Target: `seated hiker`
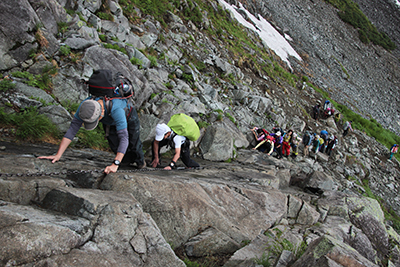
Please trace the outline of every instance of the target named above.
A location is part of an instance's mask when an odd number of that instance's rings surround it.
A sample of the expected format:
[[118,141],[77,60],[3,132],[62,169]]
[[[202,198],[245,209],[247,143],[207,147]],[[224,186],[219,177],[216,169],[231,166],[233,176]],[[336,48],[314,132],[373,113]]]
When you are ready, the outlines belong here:
[[267,131],[261,128],[255,127],[252,129],[251,130],[257,143],[257,149],[258,149],[262,152],[264,152],[266,148],[264,144],[266,142],[264,142],[261,144],[259,143],[265,140],[268,133]]
[[262,146],[265,148],[263,150],[259,149],[262,152],[268,154],[266,155],[271,155],[274,150],[274,138],[270,135],[269,135],[255,147],[252,149],[255,150]]
[[175,153],[169,165],[163,168],[167,170],[175,169],[177,160],[180,158],[185,165],[190,168],[193,167],[199,167],[200,165],[196,162],[190,158],[190,143],[189,139],[184,136],[178,135],[165,123],[161,123],[156,125],[156,134],[155,139],[152,143],[152,160],[151,167],[159,167],[161,162],[160,153],[161,147],[170,145],[174,150],[175,148]]
[[390,155],[389,160],[391,160],[394,154],[398,152],[398,146],[399,146],[398,144],[394,144],[390,149]]
[[41,156],[40,159],[50,159],[54,163],[59,161],[65,151],[83,124],[85,129],[90,131],[96,128],[99,122],[107,126],[111,126],[109,133],[108,140],[110,147],[116,155],[112,164],[106,167],[104,171],[106,174],[117,171],[126,153],[131,153],[131,161],[137,163],[139,168],[143,168],[146,166],[142,149],[142,144],[139,137],[139,131],[140,127],[136,109],[132,107],[130,117],[126,117],[127,100],[118,98],[110,100],[112,104],[110,112],[105,108],[106,104],[104,99],[99,97],[95,98],[89,97],[82,102],[78,108],[68,130],[64,136],[59,146],[58,152],[52,156]]
[[284,134],[283,138],[282,147],[282,155],[286,157],[289,157],[290,153],[290,147],[291,149],[290,143],[291,137],[292,139],[293,130],[289,130],[288,132]]

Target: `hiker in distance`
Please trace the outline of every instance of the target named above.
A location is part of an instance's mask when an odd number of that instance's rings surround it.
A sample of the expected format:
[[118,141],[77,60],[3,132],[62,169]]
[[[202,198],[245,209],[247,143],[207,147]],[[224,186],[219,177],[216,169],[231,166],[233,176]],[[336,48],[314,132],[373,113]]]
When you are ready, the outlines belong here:
[[116,172],[129,148],[130,160],[136,163],[138,168],[143,168],[146,166],[139,132],[140,126],[138,116],[135,108],[130,108],[131,115],[126,116],[127,100],[118,98],[110,100],[112,106],[109,113],[106,107],[106,100],[101,97],[89,97],[82,102],[77,110],[71,123],[59,146],[58,151],[56,155],[39,157],[39,159],[50,159],[54,163],[59,161],[65,151],[70,144],[83,123],[85,129],[89,131],[95,129],[100,121],[103,123],[104,128],[109,130],[107,138],[111,149],[116,155],[110,165],[105,168],[104,173]]
[[395,154],[399,151],[398,150],[399,145],[398,144],[394,144],[390,149],[390,153],[389,160],[391,160],[394,154]]
[[348,134],[349,130],[353,131],[351,124],[352,124],[352,121],[346,121],[343,127],[344,132],[343,133],[343,137],[344,137]]
[[156,125],[156,134],[155,138],[152,143],[152,159],[151,166],[155,168],[160,166],[161,160],[160,155],[160,151],[161,147],[169,145],[174,149],[175,149],[175,153],[170,163],[163,169],[168,170],[175,169],[177,160],[180,158],[185,165],[190,168],[200,167],[200,165],[196,162],[190,158],[190,142],[188,138],[184,136],[176,134],[166,123],[162,123]]

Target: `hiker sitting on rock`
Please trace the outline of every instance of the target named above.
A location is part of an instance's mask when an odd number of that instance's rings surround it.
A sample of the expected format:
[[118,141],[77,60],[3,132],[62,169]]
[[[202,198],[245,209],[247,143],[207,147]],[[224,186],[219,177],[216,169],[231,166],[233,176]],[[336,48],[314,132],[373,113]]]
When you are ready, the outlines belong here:
[[[266,155],[270,155],[273,153],[274,149],[274,137],[270,135],[267,135],[264,140],[263,140],[252,149],[254,150],[258,149],[262,152],[268,154]],[[263,147],[261,150],[260,147]]]
[[151,166],[155,168],[155,167],[159,167],[161,162],[160,157],[160,151],[161,147],[169,145],[175,149],[175,154],[172,159],[169,165],[163,168],[167,170],[175,169],[177,160],[180,158],[185,165],[190,168],[193,167],[199,167],[200,165],[196,162],[190,158],[190,143],[189,139],[184,136],[177,135],[167,124],[163,123],[161,124],[157,124],[156,129],[156,134],[155,139],[152,143],[152,161]]
[[[268,135],[269,137],[269,133],[264,129],[256,127],[255,127],[251,129],[251,130],[257,143],[256,147],[254,148],[253,149],[253,150],[257,149],[262,152],[269,153],[270,147],[266,142],[267,138]],[[267,149],[268,151],[266,151]]]
[[110,113],[105,106],[105,100],[98,98],[93,99],[90,97],[81,103],[72,121],[68,130],[64,136],[59,146],[58,152],[52,156],[42,156],[38,159],[50,159],[54,163],[60,160],[61,157],[79,130],[83,123],[85,129],[89,131],[95,129],[100,121],[104,124],[106,130],[109,125],[109,134],[107,137],[110,147],[116,155],[112,164],[105,168],[104,173],[116,172],[128,149],[133,161],[137,163],[138,168],[144,168],[145,166],[142,144],[139,137],[139,130],[140,128],[138,116],[135,108],[131,109],[131,114],[127,120],[125,109],[127,106],[127,101],[124,99],[113,99]]

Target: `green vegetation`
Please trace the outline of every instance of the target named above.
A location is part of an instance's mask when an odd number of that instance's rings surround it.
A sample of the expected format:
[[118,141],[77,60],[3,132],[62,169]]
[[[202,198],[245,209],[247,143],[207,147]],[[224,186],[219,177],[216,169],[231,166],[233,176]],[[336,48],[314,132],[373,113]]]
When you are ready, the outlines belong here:
[[[336,102],[332,101],[337,110],[339,110],[342,114],[345,120],[352,121],[352,127],[364,132],[369,136],[373,137],[379,142],[384,145],[388,148],[388,152],[389,154],[389,149],[392,145],[396,143],[400,143],[400,137],[388,130],[383,128],[375,119],[365,119],[360,115],[352,111],[345,106],[341,104],[337,104]],[[398,152],[395,156],[400,161],[400,156]]]
[[58,22],[57,24],[58,28],[58,32],[62,34],[66,32],[68,29],[68,24],[65,22]]
[[15,128],[16,130],[15,134],[18,139],[26,141],[40,141],[48,137],[52,137],[57,138],[59,133],[55,125],[51,122],[49,118],[42,114],[38,113],[36,108],[29,108],[22,111],[18,113],[13,113],[11,114],[5,113],[3,108],[0,108],[0,124],[4,126]]
[[60,50],[59,48],[60,53],[64,56],[69,56],[71,52],[71,48],[67,45],[63,46],[60,46]]
[[198,127],[199,125],[200,130],[201,128],[205,128],[206,129],[209,125],[210,127],[210,124],[204,121],[200,121],[198,122],[197,123]]
[[99,34],[99,38],[102,42],[106,42],[107,40],[107,36],[104,34]]
[[122,8],[124,14],[128,19],[129,21],[134,22],[138,20],[138,17],[135,10],[134,11],[135,7],[139,8],[143,14],[147,14],[153,16],[157,20],[164,26],[166,26],[166,22],[164,20],[165,14],[166,16],[167,11],[173,11],[174,9],[172,5],[171,1],[165,0],[149,0],[145,1],[137,0],[123,0],[119,2]]
[[189,260],[191,259],[186,258],[184,259],[183,260],[183,261],[186,265],[188,267],[213,267],[216,265],[207,260],[205,262],[201,263],[196,262]]
[[137,58],[133,57],[130,59],[130,62],[134,65],[140,66],[139,67],[140,69],[143,68],[143,61]]
[[13,84],[11,80],[7,79],[4,79],[0,81],[0,91],[3,91],[4,92],[10,89],[16,88],[15,87],[16,85],[14,83]]
[[70,100],[62,102],[62,106],[70,113],[75,113],[78,108],[80,104],[81,103],[73,102],[72,102]]
[[369,186],[369,180],[367,179],[362,179],[363,187],[365,190],[365,196],[372,198],[378,201],[385,216],[385,220],[392,222],[392,225],[396,232],[400,234],[400,216],[396,214],[396,213],[392,208],[387,205],[383,199],[373,194]]
[[383,32],[379,32],[376,28],[363,13],[359,8],[358,4],[350,0],[324,0],[339,9],[338,15],[344,22],[348,23],[358,30],[360,39],[363,43],[367,43],[371,42],[376,45],[382,46],[384,48],[388,50],[393,50],[397,47],[391,39]]
[[51,91],[52,87],[51,76],[56,74],[57,73],[57,69],[53,67],[54,68],[45,67],[41,75],[34,75],[28,72],[22,72],[18,71],[12,73],[12,76],[24,79],[24,83],[28,84],[28,85],[33,87],[37,87],[43,90],[50,91]]
[[76,136],[78,137],[78,141],[76,145],[76,146],[81,147],[90,147],[94,149],[104,150],[108,150],[109,148],[108,143],[105,137],[103,128],[100,123],[99,126],[94,129],[95,130],[89,131],[85,130],[84,128],[80,128]]
[[150,55],[146,57],[150,60],[150,67],[157,67],[158,65],[157,61],[157,57]]
[[127,53],[126,49],[118,46],[118,44],[114,44],[114,45],[107,43],[103,44],[103,45],[105,48],[117,50],[127,55]]
[[307,247],[307,244],[303,241],[302,240],[299,244],[295,245],[285,238],[283,238],[283,232],[276,228],[272,230],[275,232],[275,241],[274,239],[273,243],[274,244],[269,247],[274,255],[278,257],[280,256],[283,250],[291,251],[296,259],[300,258],[304,253]]
[[98,12],[96,15],[101,19],[105,20],[114,21],[114,17],[112,16],[113,15],[105,12]]
[[257,257],[254,259],[254,263],[258,265],[262,265],[264,267],[268,267],[272,266],[272,263],[270,261],[270,252],[268,252],[268,255],[264,252],[260,258]]

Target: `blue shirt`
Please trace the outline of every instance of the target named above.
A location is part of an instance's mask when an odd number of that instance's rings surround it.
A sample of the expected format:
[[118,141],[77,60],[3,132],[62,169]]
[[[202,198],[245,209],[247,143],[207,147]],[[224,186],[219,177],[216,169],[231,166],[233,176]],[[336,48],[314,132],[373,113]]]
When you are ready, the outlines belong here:
[[[127,105],[127,99],[112,99],[112,107],[110,112],[108,112],[104,100],[104,109],[105,107],[104,117],[99,121],[106,125],[116,126],[117,133],[119,141],[117,152],[125,154],[128,147],[129,141],[128,131],[127,126],[127,121],[125,112],[125,108]],[[79,111],[83,102],[92,98],[90,97],[82,101],[76,112],[69,128],[64,137],[73,140],[73,139],[79,130],[82,125],[83,121],[79,118]],[[94,99],[99,101],[99,97]]]
[[[103,101],[104,103],[105,110],[104,117],[99,121],[103,123],[103,124],[108,125],[116,126],[116,130],[118,131],[127,128],[127,122],[126,118],[125,109],[127,105],[127,100],[125,99],[113,99],[112,102],[112,108],[109,115],[107,110],[105,101]],[[90,97],[82,101],[82,102],[78,108],[74,116],[76,118],[82,122],[83,123],[79,116],[79,113],[82,103],[87,100],[92,98]],[[94,99],[96,101],[100,99],[99,97]]]

